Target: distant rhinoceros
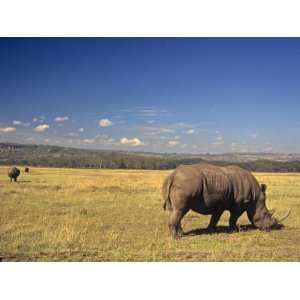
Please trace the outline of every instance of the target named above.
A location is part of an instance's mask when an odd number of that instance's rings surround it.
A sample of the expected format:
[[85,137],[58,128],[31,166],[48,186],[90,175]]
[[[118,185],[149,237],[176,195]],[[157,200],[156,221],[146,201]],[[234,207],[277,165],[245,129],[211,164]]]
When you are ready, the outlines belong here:
[[181,165],[174,170],[165,180],[162,187],[162,191],[164,202],[164,209],[168,208],[171,212],[169,220],[169,228],[171,235],[175,238],[182,234],[181,220],[190,209],[201,214],[208,215],[212,215],[208,228],[209,232],[215,230],[222,213],[227,209],[230,213],[229,225],[232,230],[237,228],[236,222],[243,212],[246,211],[249,219],[252,224],[262,230],[269,230],[277,225],[290,214],[289,213],[280,220],[275,219],[265,205],[266,197],[266,184],[259,185],[255,177],[249,172],[239,167],[235,166],[220,167],[204,163],[200,163],[193,165]]
[[9,176],[11,183],[13,179],[16,183],[17,179],[17,178],[20,174],[20,170],[16,167],[15,166],[11,167],[8,171],[8,178]]

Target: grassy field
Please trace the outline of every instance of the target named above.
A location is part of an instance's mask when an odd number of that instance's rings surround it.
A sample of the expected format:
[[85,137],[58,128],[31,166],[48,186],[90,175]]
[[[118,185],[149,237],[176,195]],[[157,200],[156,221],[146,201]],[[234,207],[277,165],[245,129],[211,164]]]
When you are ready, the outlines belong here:
[[[167,228],[168,213],[163,211],[160,190],[161,182],[169,171],[111,170],[96,170],[31,168],[28,174],[22,172],[18,183],[10,183],[6,173],[7,168],[0,166],[0,257],[2,261],[300,261],[300,174],[271,174],[263,173],[255,174],[259,181],[268,184],[268,207],[277,209],[279,215],[284,214],[288,208],[292,209],[291,215],[285,222],[286,227],[280,230],[264,232],[243,229],[239,232],[225,232],[228,221],[228,214],[224,213],[219,224],[219,232],[210,235],[201,230],[207,226],[209,217],[190,212],[184,218],[182,224],[186,234],[182,239],[172,240],[169,236]],[[239,220],[239,224],[249,224],[245,214]]]

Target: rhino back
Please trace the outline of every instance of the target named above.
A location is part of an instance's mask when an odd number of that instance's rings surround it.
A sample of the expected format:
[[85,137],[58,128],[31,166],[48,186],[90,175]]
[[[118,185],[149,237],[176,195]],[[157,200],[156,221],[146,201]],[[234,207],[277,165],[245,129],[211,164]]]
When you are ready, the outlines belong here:
[[181,191],[181,195],[190,201],[191,208],[202,213],[209,213],[209,211],[217,206],[227,207],[231,205],[232,197],[232,185],[226,172],[222,168],[204,163],[201,163],[193,165],[181,165],[176,169],[173,184],[173,188]]
[[234,195],[235,201],[239,203],[245,201],[256,201],[257,197],[259,196],[261,191],[260,188],[259,184],[256,179],[252,173],[239,167],[235,166],[228,166],[223,168],[224,170],[228,175],[232,184],[233,188]]

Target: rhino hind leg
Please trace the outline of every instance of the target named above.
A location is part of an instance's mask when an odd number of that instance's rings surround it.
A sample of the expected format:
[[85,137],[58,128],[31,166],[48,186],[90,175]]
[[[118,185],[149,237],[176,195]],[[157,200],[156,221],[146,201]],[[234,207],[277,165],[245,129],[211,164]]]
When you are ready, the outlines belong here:
[[178,238],[182,233],[181,221],[183,217],[187,212],[187,210],[173,210],[170,215],[169,221],[169,225],[168,223],[170,233],[173,238]]
[[182,236],[184,234],[183,231],[181,222],[180,221],[177,227],[177,234],[178,236]]
[[212,216],[210,220],[210,222],[207,228],[207,229],[209,232],[213,232],[215,231],[217,227],[217,223],[218,223],[220,218],[224,211],[222,210],[215,212]]

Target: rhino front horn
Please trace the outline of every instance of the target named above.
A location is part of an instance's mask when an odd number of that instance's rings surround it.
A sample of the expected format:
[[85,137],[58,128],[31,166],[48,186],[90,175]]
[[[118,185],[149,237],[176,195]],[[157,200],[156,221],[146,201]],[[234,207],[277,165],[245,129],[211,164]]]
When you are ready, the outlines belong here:
[[280,222],[281,222],[287,218],[288,218],[289,214],[290,216],[291,209],[288,209],[290,210],[286,213],[288,214],[286,214],[277,221]]

